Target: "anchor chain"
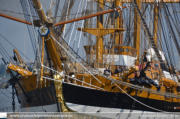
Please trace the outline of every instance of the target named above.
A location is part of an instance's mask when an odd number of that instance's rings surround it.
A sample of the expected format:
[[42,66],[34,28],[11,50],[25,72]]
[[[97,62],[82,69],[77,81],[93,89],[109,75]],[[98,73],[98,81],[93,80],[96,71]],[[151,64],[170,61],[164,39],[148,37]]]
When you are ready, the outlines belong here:
[[15,84],[13,84],[12,87],[12,109],[14,113],[15,111]]

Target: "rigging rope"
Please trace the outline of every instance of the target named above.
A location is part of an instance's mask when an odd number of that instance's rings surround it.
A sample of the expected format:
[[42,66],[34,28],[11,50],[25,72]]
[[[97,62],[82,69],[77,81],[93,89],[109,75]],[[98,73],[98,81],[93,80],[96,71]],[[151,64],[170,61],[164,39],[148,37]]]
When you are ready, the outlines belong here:
[[0,34],[2,38],[3,36],[4,41],[5,40],[16,49],[19,51],[17,52],[20,52],[24,57],[30,61],[30,59],[19,50],[18,49],[18,48],[13,45],[10,41],[1,34]]
[[[168,66],[170,65],[172,68],[173,65],[171,57],[171,52],[170,54],[171,48],[171,46],[170,48],[168,41],[169,43],[168,37],[167,39],[168,35],[167,37],[168,33],[166,33],[166,30],[165,25],[163,25],[163,19],[161,17],[159,18],[160,20],[160,24],[163,32],[163,36],[165,44],[165,46],[162,44],[161,45],[163,49],[164,52],[166,50],[163,48],[166,47],[168,58],[169,56],[169,60],[168,61],[167,57],[165,57],[167,62]],[[165,24],[166,24],[168,23],[164,23]],[[170,64],[169,62],[170,59]],[[171,72],[170,71],[170,73],[171,73]]]
[[0,46],[2,53],[3,51],[4,56],[8,59],[10,59],[10,56],[9,55],[1,43],[0,44],[1,48]]
[[1,90],[0,88],[0,92],[4,95],[9,98],[13,98],[11,97],[10,97],[5,94],[4,94]]
[[160,63],[162,69],[166,70],[167,71],[168,70],[165,63],[162,58],[157,47],[156,46],[151,33],[150,32],[149,28],[148,28],[146,23],[138,6],[136,2],[136,0],[132,1],[134,2],[134,5],[140,18],[142,22],[144,31],[146,31],[146,35],[148,39],[151,44],[153,49],[154,49],[156,55]]
[[[32,14],[31,13],[31,9],[29,4],[29,0],[27,0],[29,13],[30,13],[31,22],[32,24],[33,30],[35,37],[37,47],[38,55],[39,53],[40,54],[38,44],[37,35],[36,37],[35,27],[33,21]],[[40,55],[39,56],[39,59],[41,63]]]
[[[74,27],[76,22],[74,22],[72,30],[68,44],[69,45],[71,40],[72,34],[74,30]],[[77,12],[78,14],[79,10],[79,9],[81,5],[82,0],[81,0],[79,4],[78,10]],[[76,13],[75,17],[76,19],[77,15]]]
[[[82,22],[80,35],[78,46],[77,52],[78,54],[79,49],[80,41],[82,34],[82,27],[83,29],[84,19]],[[86,1],[85,4],[86,2],[85,7],[85,11],[87,6],[87,1],[85,0]],[[83,9],[83,8],[82,7],[82,9]],[[85,13],[84,12],[84,14],[85,14]]]
[[[145,104],[138,100],[134,98],[130,95],[128,94],[115,83],[114,83],[116,86],[117,87],[128,96],[137,102],[149,108],[160,112],[167,113],[171,114],[171,112],[167,112],[162,110],[160,110],[156,108],[154,108],[150,106]],[[47,77],[43,77],[43,78],[55,81],[63,83],[66,83],[72,85],[79,86],[80,87],[94,89],[89,87],[83,86],[82,86],[70,83],[62,81],[57,80]],[[84,83],[95,87],[101,89],[103,89],[96,86],[90,84],[79,80],[75,78],[71,77],[67,75],[64,76],[68,76],[66,77],[71,78]],[[60,74],[62,73],[59,72],[54,70],[54,69],[44,66],[42,67],[44,67],[51,70],[56,72]]]
[[3,49],[2,51],[0,46],[0,52],[2,56],[4,59],[5,60],[7,61],[5,62],[9,61],[9,58],[6,57],[6,54],[4,54]]
[[50,36],[55,40],[53,41],[57,41],[56,42],[60,47],[61,45],[61,49],[62,47],[67,54],[68,54],[77,62],[90,74],[94,77],[92,78],[94,78],[100,83],[104,85],[101,81],[100,81],[89,71],[75,58],[70,54],[72,53],[70,53],[66,50],[67,49],[63,47],[52,35]]
[[157,109],[145,104],[138,100],[134,98],[130,95],[128,94],[115,83],[114,83],[118,88],[128,96],[137,102],[149,108],[160,112],[172,114],[171,112],[167,112],[162,110]]
[[[38,57],[37,58],[39,59],[40,65],[41,63],[40,50],[39,46],[38,45],[38,41],[35,30],[35,26],[34,25],[32,16],[31,11],[29,0],[27,0],[28,7],[28,11],[29,11],[31,17],[30,17],[32,25],[33,32],[35,36],[35,39],[37,47],[37,53]],[[38,82],[39,78],[39,74],[37,77],[37,82],[36,89],[37,89],[38,84],[39,80]]]
[[[99,89],[104,90],[104,89],[96,86],[82,81],[77,79],[77,78],[72,77],[68,75],[66,75],[64,74],[66,76],[69,78],[71,78],[76,80],[80,82],[82,82],[88,85],[93,86]],[[61,73],[49,67],[43,65],[43,67],[55,72],[59,74],[63,74]],[[46,78],[48,78],[47,76]],[[54,78],[53,80],[55,80]],[[51,79],[52,79],[52,78],[51,77]]]
[[104,90],[104,89],[96,86],[82,81],[75,78],[71,77],[67,75],[64,76],[67,76],[69,78],[75,79],[75,81],[78,81],[91,86],[95,87],[95,88],[83,86],[82,84],[82,86],[75,84],[62,81],[61,81],[51,78],[43,76],[43,78],[50,80],[57,81],[57,82],[66,83],[72,85],[79,86],[80,87],[93,89],[98,88],[98,90]]
[[[167,6],[165,7],[167,8],[164,8],[165,13],[167,17],[166,16],[166,20],[168,24],[170,31],[173,37],[173,39],[175,43],[175,45],[180,56],[180,47],[178,42],[176,38],[176,36],[174,32],[173,28],[170,21],[169,17],[168,17],[169,15],[171,19],[171,16],[170,14],[168,15],[167,11],[168,13],[169,11],[169,10]],[[165,6],[164,3],[163,5]],[[176,27],[175,26],[175,28],[176,28]],[[178,35],[179,35],[179,34],[178,33]]]
[[[20,0],[21,2],[21,6],[23,10],[23,12],[24,14],[28,14],[28,16],[24,15],[25,20],[29,22],[31,22],[31,17],[30,19],[31,16],[29,15],[28,5],[26,0]],[[35,39],[35,38],[33,34],[33,29],[31,25],[27,25],[27,27],[29,34],[32,46],[34,52],[34,56],[36,53],[36,43],[34,42],[36,42]],[[40,18],[36,16],[38,16],[34,9],[34,6],[31,10],[33,16],[32,17],[35,19],[39,19]],[[31,7],[33,6],[32,1],[32,0],[28,2],[32,2],[30,3]]]

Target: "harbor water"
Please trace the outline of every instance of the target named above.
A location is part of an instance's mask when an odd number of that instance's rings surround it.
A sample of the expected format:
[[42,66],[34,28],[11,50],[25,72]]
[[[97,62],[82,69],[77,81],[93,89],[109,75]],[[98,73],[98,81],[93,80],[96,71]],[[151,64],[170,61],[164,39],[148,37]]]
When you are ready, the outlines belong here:
[[[2,111],[8,112],[12,112],[12,88],[10,85],[8,89],[0,89],[0,112],[4,112]],[[15,105],[17,109],[20,105],[18,102],[17,97],[15,94]]]

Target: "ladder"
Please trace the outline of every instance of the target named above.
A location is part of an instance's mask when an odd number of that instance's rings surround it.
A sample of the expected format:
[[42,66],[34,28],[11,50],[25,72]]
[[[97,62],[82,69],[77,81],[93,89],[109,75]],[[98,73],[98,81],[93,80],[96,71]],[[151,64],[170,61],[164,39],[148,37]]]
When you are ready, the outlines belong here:
[[149,41],[152,46],[152,48],[153,48],[158,59],[160,63],[162,69],[168,71],[168,70],[164,61],[163,61],[158,49],[157,46],[156,46],[154,41],[153,38],[152,34],[151,34],[149,29],[145,21],[139,8],[136,2],[136,0],[134,0],[134,5],[137,10],[138,14],[139,15],[142,22],[143,28]]

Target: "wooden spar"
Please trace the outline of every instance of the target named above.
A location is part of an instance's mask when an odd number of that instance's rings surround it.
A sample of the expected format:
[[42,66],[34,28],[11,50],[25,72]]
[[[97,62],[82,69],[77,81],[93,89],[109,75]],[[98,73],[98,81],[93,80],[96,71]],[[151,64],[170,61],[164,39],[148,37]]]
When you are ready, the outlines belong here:
[[[56,48],[56,44],[50,36],[51,33],[52,36],[54,36],[54,33],[53,28],[49,27],[50,31],[51,31],[50,33],[49,35],[45,37],[45,41],[46,39],[45,43],[47,46],[48,51],[51,59],[53,63],[55,70],[60,71],[62,70],[62,65],[61,65],[62,63],[60,59],[60,58],[55,57],[58,55],[58,52]],[[44,13],[43,9],[40,8],[42,8],[40,3],[39,0],[33,0],[33,4],[38,12],[38,13],[40,20],[45,22],[46,21],[47,21],[46,17]]]
[[[137,53],[137,57],[139,60],[140,56],[139,57],[140,53],[140,51],[139,53],[140,49],[140,19],[141,21],[140,17],[137,12],[138,12],[135,8],[134,13],[134,41],[133,44],[135,49],[136,47]],[[141,8],[141,1],[140,0],[136,0],[137,4],[139,7],[140,10]]]
[[157,37],[158,23],[158,10],[159,12],[158,7],[155,3],[154,8],[154,26],[153,30],[154,40],[156,47],[158,47],[157,42]]
[[[120,15],[120,17],[117,17],[115,20],[115,28],[123,28],[122,17],[122,11],[118,11]],[[121,30],[120,33],[119,31],[117,35],[116,33],[115,41],[116,39],[115,44],[117,44],[123,45],[123,34],[121,34]],[[122,6],[123,5],[122,0],[115,0],[115,7]]]
[[[157,3],[179,3],[180,1],[180,0],[158,0]],[[141,3],[156,3],[155,0],[141,0]],[[133,3],[133,0],[122,0],[123,3]],[[111,2],[109,3],[116,1],[114,0],[105,0],[105,2]]]
[[[103,37],[98,34],[98,36],[96,36],[96,43],[97,41],[96,46],[96,64],[98,64],[93,67],[97,68],[102,68],[98,65],[103,63]],[[103,22],[104,22],[103,18],[103,14],[97,16],[97,21],[96,22],[97,26],[96,26],[98,31],[100,34],[100,29],[103,28]],[[101,3],[101,4],[97,4],[97,9],[98,11],[103,10],[104,10],[104,5],[103,7],[104,1],[105,0],[98,0],[99,3]]]
[[44,42],[45,38],[43,36],[42,38],[42,47],[41,60],[41,67],[40,78],[40,82],[42,86],[43,77],[42,79],[43,74],[43,70],[44,56]]
[[10,19],[16,21],[30,25],[32,25],[32,23],[19,19],[15,18],[2,14],[0,14],[0,16]]
[[21,64],[27,64],[25,62],[17,50],[18,49],[14,49],[13,52],[16,53],[17,56],[20,63]]
[[[69,23],[81,20],[93,17],[105,14],[116,11],[116,10],[120,10],[122,9],[118,7],[118,8],[113,9],[101,12],[89,15],[75,19],[63,22],[61,22],[53,25],[55,26],[59,26],[60,25]],[[130,6],[125,6],[123,7],[121,8],[123,9],[128,7]]]

